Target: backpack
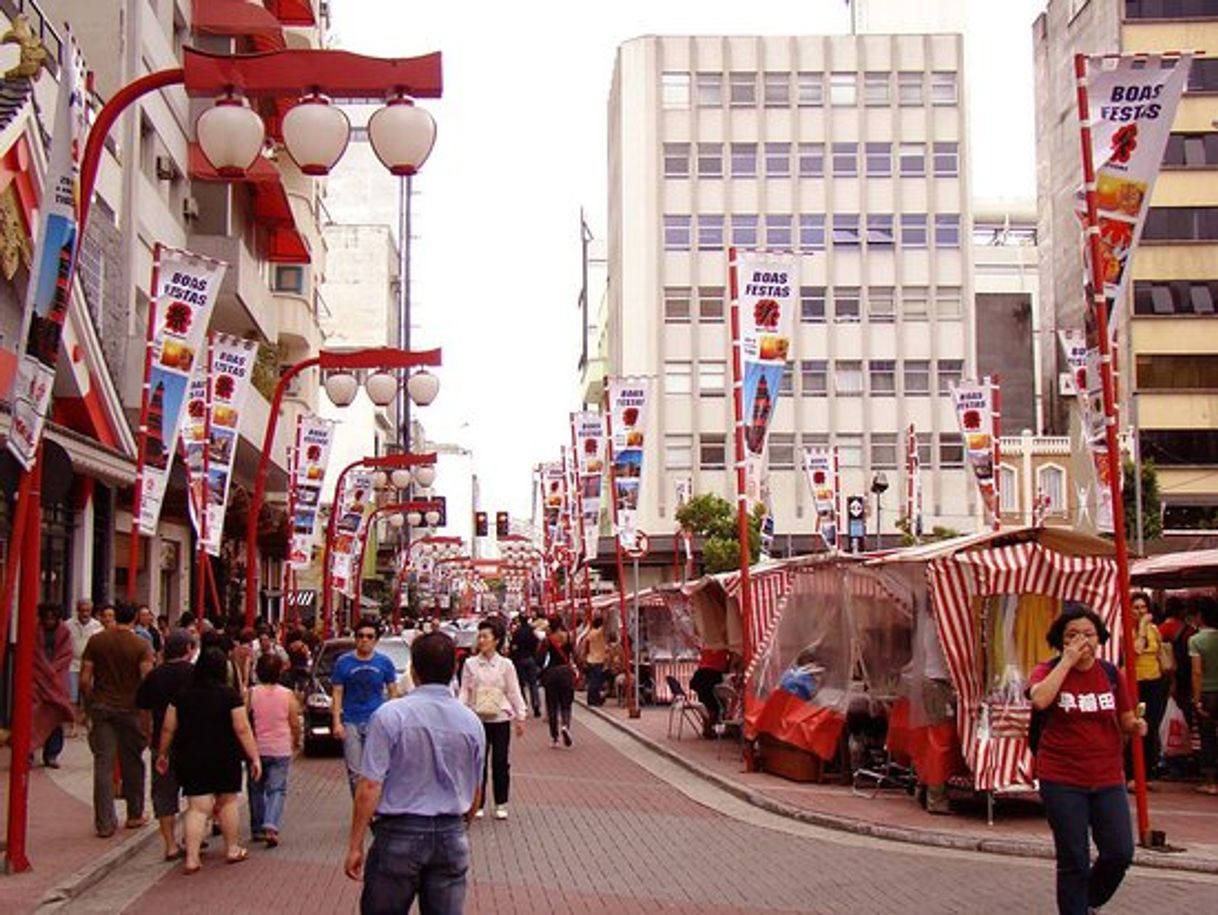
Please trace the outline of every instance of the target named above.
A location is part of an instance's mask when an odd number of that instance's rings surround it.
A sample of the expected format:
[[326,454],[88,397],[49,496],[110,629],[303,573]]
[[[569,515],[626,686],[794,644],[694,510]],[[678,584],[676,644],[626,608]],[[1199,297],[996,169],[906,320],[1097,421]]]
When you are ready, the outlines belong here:
[[[1028,732],[1028,747],[1033,754],[1037,753],[1040,740],[1048,718],[1048,713],[1052,705],[1043,709],[1036,709],[1033,705]],[[1102,659],[1096,659],[1106,674],[1114,696],[1118,690],[1119,670],[1111,663]],[[1055,666],[1060,660],[1060,656],[1054,658],[1049,662],[1051,666]]]

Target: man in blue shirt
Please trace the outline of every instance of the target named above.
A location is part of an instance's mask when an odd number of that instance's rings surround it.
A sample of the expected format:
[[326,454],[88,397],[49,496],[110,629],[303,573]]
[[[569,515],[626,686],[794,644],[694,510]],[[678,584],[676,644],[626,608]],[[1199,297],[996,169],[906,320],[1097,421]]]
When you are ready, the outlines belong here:
[[332,672],[332,734],[342,741],[350,788],[354,795],[369,720],[387,697],[392,699],[398,696],[396,669],[391,659],[375,650],[379,634],[377,621],[364,619],[357,625],[355,633],[355,650],[339,657]]
[[[451,637],[435,631],[416,638],[411,647],[412,676],[417,688],[402,700],[382,705],[372,716],[365,743],[344,870],[348,878],[365,880],[361,900],[361,915],[398,915],[409,911],[417,895],[422,915],[459,915],[463,910],[469,861],[468,822],[480,805],[479,793],[485,754],[485,729],[475,714],[454,697],[449,687],[456,668],[456,649]],[[374,837],[366,862],[362,842],[371,822]]]

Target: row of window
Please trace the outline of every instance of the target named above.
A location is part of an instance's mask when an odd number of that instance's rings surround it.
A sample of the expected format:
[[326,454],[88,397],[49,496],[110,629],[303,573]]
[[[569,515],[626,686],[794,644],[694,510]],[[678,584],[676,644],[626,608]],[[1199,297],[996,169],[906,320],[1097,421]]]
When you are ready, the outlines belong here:
[[[927,320],[931,311],[940,319],[957,319],[963,315],[962,290],[956,286],[939,286],[931,293],[927,287],[913,286],[901,287],[899,297],[895,287],[870,286],[865,290],[852,286],[823,287],[819,286],[801,286],[799,290],[799,318],[802,323],[825,323],[831,313],[835,323],[849,323],[861,321],[864,316],[872,323],[893,323],[899,312],[902,319],[914,321]],[[663,316],[666,324],[680,324],[692,322],[695,313],[701,323],[722,323],[725,307],[724,286],[699,287],[669,286],[663,289]]]
[[1170,282],[1134,281],[1134,313],[1138,315],[1204,315],[1211,316],[1215,314],[1215,301],[1218,296],[1218,281],[1192,281],[1183,280]]
[[1136,383],[1139,390],[1218,390],[1218,354],[1138,354],[1136,358]]
[[[863,468],[865,453],[869,458],[869,466],[874,469],[895,469],[904,465],[903,438],[896,433],[873,433],[869,435],[842,433],[836,435],[834,443],[838,450],[839,467],[846,470]],[[703,470],[725,470],[727,453],[727,436],[723,433],[705,433],[695,434],[672,433],[664,435],[664,461],[666,470],[692,470],[696,454],[698,467]],[[773,470],[794,469],[798,462],[798,444],[808,447],[828,447],[831,437],[823,434],[804,434],[799,441],[794,433],[770,432],[767,443],[769,468]],[[930,468],[936,450],[939,468],[962,467],[964,462],[963,445],[959,433],[942,432],[935,436],[930,433],[918,433],[918,446],[920,462],[924,468]]]
[[1200,429],[1182,430],[1144,430],[1140,431],[1141,452],[1144,457],[1153,459],[1158,466],[1218,465],[1218,430]]
[[1169,135],[1163,159],[1163,166],[1181,168],[1198,168],[1218,165],[1218,133],[1173,133]]
[[1218,240],[1218,207],[1150,207],[1143,230],[1143,239],[1153,241],[1181,241]]
[[1125,19],[1168,19],[1218,17],[1218,0],[1125,0]]
[[818,108],[827,105],[844,107],[892,105],[922,107],[928,102],[939,107],[958,104],[957,73],[948,71],[900,71],[895,73],[884,71],[853,72],[771,71],[760,74],[749,71],[691,73],[668,71],[661,74],[661,103],[665,110],[686,110],[692,108],[755,108],[760,104],[767,108]]
[[825,178],[827,151],[833,177],[859,177],[861,167],[867,177],[892,177],[895,173],[902,177],[923,177],[927,175],[928,154],[934,177],[957,177],[959,173],[959,151],[957,142],[901,143],[895,146],[890,142],[834,142],[827,148],[825,143],[745,142],[726,144],[728,172],[725,172],[725,144],[716,142],[694,144],[682,142],[663,144],[663,169],[665,178],[768,178]]
[[[834,393],[839,396],[860,396],[931,395],[932,361],[919,359],[841,360],[810,359],[787,363],[779,388],[780,393],[795,394],[796,368],[798,372],[800,396],[827,397],[831,379]],[[697,390],[701,396],[712,397],[724,396],[728,389],[728,368],[725,360],[703,359],[696,362]],[[693,395],[694,363],[686,360],[666,360],[663,365],[664,394],[678,396]],[[935,361],[933,374],[937,395],[947,396],[951,384],[960,382],[963,371],[963,359],[940,359]]]
[[[694,217],[686,214],[664,214],[663,219],[663,244],[666,251],[719,251],[727,244],[742,248],[765,247],[774,250],[816,251],[825,249],[827,238],[831,238],[833,248],[859,248],[865,240],[868,248],[891,249],[898,245],[897,224],[892,213],[869,213],[864,217],[856,213],[831,213],[827,232],[826,213],[798,214],[798,225],[793,214],[767,214],[763,219],[756,214],[731,214],[730,219],[722,214],[700,214],[697,218],[697,236],[694,240]],[[943,249],[960,248],[960,214],[934,214],[932,227],[926,213],[904,213],[899,216],[899,246],[906,249],[926,249],[932,238],[930,232],[933,227],[933,247]]]

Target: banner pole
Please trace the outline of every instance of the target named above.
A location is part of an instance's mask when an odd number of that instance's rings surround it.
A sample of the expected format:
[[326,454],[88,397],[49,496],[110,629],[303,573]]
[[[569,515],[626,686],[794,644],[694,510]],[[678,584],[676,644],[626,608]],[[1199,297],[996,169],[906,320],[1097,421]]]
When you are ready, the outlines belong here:
[[739,601],[741,616],[743,668],[748,671],[752,656],[752,616],[750,577],[750,554],[743,404],[743,380],[737,261],[737,248],[731,245],[728,256],[730,296],[730,324],[733,378],[733,401],[735,444],[735,465],[740,586]]
[[993,528],[996,532],[1001,529],[1001,432],[1002,428],[1001,415],[1001,390],[1000,377],[997,373],[990,376],[991,396],[992,442],[993,481],[994,489],[993,522]]
[[[1123,641],[1124,674],[1131,694],[1136,698],[1137,690],[1135,637],[1131,609],[1128,555],[1121,481],[1122,477],[1115,411],[1115,394],[1097,210],[1096,189],[1087,83],[1087,56],[1078,52],[1074,58],[1086,207],[1086,233],[1090,256],[1090,305],[1094,318],[1100,356],[1100,373],[1103,401],[1109,489],[1111,498]],[[1146,847],[1152,842],[1146,781],[1146,766],[1141,739],[1133,738],[1130,743],[1136,789],[1137,826],[1140,843]]]
[[145,354],[138,428],[136,477],[133,494],[126,594],[128,601],[133,602],[137,599],[137,581],[141,548],[140,518],[147,457],[147,445],[150,404],[150,390],[157,305],[159,297],[159,277],[162,246],[158,241],[155,245],[151,276],[150,295],[145,345]]
[[613,535],[618,588],[619,616],[624,671],[626,676],[625,691],[629,718],[637,718],[642,715],[637,702],[634,684],[635,677],[631,659],[636,650],[630,630],[625,594],[625,572],[622,546],[619,528],[619,512],[614,461],[613,424],[612,406],[609,395],[609,381],[606,377],[603,383],[606,423],[606,457],[609,474]]
[[33,483],[31,470],[22,472],[16,497],[11,537],[9,542],[3,582],[3,589],[0,595],[0,669],[3,669],[4,659],[8,644],[14,592],[16,588],[22,562],[27,524],[26,519],[32,500],[30,492]]

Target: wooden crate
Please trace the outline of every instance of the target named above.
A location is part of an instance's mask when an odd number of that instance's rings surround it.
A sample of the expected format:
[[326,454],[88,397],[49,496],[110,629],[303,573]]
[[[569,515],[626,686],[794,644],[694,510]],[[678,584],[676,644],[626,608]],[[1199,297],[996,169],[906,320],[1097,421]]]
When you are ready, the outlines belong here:
[[760,763],[761,770],[796,782],[807,783],[818,783],[822,781],[822,760],[814,754],[763,734],[759,737]]

